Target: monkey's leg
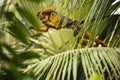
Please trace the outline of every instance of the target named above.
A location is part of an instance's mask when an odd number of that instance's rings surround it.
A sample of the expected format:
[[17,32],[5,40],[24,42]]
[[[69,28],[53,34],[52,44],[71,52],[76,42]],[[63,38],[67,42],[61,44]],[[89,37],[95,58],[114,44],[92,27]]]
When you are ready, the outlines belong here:
[[[106,46],[108,45],[101,40],[97,38],[95,38],[95,42],[96,44],[100,44],[104,47],[108,47]],[[92,36],[90,32],[86,32],[85,34],[85,38],[88,39]]]

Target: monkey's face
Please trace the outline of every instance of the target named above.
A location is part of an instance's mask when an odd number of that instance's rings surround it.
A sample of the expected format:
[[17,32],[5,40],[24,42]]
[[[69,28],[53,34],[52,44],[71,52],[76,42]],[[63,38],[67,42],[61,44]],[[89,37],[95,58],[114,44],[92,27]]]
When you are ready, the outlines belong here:
[[39,12],[38,13],[37,15],[40,20],[44,23],[45,23],[50,20],[49,19],[49,18],[51,14],[51,12],[54,10],[51,8],[47,8]]

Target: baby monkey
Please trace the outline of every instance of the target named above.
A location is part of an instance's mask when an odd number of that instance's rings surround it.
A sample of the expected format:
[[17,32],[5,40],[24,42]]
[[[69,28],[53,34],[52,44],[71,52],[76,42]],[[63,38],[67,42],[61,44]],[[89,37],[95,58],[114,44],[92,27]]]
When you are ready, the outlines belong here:
[[[42,21],[43,25],[44,26],[41,26],[39,30],[43,32],[47,32],[49,28],[59,29],[64,28],[70,28],[74,30],[74,36],[76,36],[82,27],[79,23],[79,22],[71,20],[72,19],[67,19],[65,26],[62,27],[63,21],[64,23],[65,16],[63,16],[59,14],[51,8],[47,8],[43,10],[40,11],[40,13],[39,11],[37,15],[40,20]],[[84,45],[86,45],[87,44],[89,39],[91,38],[89,37],[92,37],[91,33],[87,31],[86,33],[85,31],[85,35],[84,38],[85,38],[82,43]],[[97,38],[95,38],[95,42],[96,44],[100,44],[104,47],[105,47],[108,45],[101,40]]]

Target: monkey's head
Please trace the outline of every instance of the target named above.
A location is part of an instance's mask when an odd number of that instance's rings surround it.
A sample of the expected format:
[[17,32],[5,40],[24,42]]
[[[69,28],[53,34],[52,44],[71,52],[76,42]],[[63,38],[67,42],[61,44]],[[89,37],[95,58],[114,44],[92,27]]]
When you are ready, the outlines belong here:
[[45,25],[48,20],[49,22],[49,18],[51,14],[51,12],[54,10],[51,8],[46,8],[46,9],[39,11],[37,15],[40,20],[45,24],[41,26],[38,30],[42,31],[43,32],[47,32],[48,30],[48,26]]
[[40,13],[39,11],[37,15],[40,20],[44,23],[50,20],[49,19],[49,18],[51,14],[52,11],[53,13],[53,9],[51,8],[47,8],[43,10],[40,11]]
[[43,24],[47,26],[49,28],[53,28],[58,29],[59,28],[61,19],[58,13],[51,8],[44,8],[46,9],[40,11],[40,13],[39,11],[37,15],[40,20],[41,20]]

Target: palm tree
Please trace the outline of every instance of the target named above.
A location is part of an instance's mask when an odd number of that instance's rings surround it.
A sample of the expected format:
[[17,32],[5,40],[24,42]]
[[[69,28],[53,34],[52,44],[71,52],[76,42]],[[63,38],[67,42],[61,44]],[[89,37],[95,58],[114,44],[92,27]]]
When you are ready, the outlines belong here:
[[[8,10],[4,9],[4,13],[1,13],[6,21],[7,23],[3,24],[6,26],[3,31],[5,31],[1,33],[8,33],[13,36],[15,40],[14,41],[10,43],[6,42],[0,42],[1,46],[0,49],[3,63],[8,65],[3,65],[6,66],[10,66],[10,70],[13,75],[15,78],[15,80],[20,79],[25,79],[28,74],[29,78],[29,79],[40,80],[104,80],[102,79],[109,80],[119,80],[120,78],[120,26],[120,18],[119,14],[115,14],[116,11],[119,7],[120,1],[119,1],[115,3],[114,0],[55,0],[57,1],[51,0],[47,0],[41,1],[43,0],[17,0],[15,1],[11,0],[10,3],[9,8],[11,7],[13,8]],[[52,8],[62,15],[66,16],[65,21],[69,18],[73,20],[77,20],[80,23],[84,21],[83,28],[81,29],[76,37],[74,37],[73,32],[75,32],[71,29],[67,29],[63,28],[59,30],[52,29],[52,28],[47,32],[43,33],[43,32],[33,30],[28,27],[34,26],[32,27],[39,28],[42,24],[42,22],[36,16],[39,11],[44,9],[48,7]],[[91,47],[92,42],[94,42],[94,40],[92,36],[89,40],[89,41],[86,46],[80,45],[80,44],[83,40],[84,35],[85,31],[89,31],[92,35],[93,36],[98,36],[98,38],[102,39],[106,44],[107,42],[107,47],[103,47],[99,45],[97,46],[99,47]],[[79,40],[80,43],[78,43],[78,38],[81,37]],[[16,73],[18,74],[16,77]],[[8,57],[11,56],[12,54],[12,57]],[[25,74],[25,76],[22,75]],[[5,50],[2,49],[4,48]],[[8,52],[5,51],[7,50]],[[5,54],[8,53],[10,54]]]

